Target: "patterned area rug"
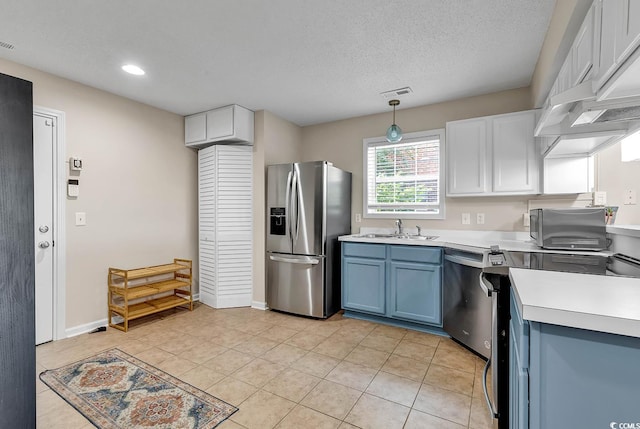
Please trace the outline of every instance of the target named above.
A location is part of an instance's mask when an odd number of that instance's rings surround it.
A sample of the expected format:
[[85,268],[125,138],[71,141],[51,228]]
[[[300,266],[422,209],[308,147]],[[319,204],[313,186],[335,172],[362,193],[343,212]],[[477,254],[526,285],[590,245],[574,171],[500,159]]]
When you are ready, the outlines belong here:
[[112,349],[59,369],[43,371],[40,375],[40,379],[100,429],[210,429],[215,427],[234,413],[237,408],[117,349]]

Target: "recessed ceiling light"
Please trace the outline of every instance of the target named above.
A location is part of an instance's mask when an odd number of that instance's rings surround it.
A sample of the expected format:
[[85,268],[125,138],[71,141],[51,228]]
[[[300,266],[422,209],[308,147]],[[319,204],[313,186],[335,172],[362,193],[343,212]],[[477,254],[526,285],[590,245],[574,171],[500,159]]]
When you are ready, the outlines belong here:
[[130,64],[122,65],[122,69],[126,72],[135,75],[144,75],[145,71],[139,67],[135,65]]

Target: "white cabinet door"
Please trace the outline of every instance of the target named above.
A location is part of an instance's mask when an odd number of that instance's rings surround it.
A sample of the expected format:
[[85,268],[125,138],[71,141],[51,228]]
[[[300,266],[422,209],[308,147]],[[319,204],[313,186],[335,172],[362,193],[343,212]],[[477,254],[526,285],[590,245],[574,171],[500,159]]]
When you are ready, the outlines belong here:
[[187,144],[200,142],[204,142],[206,139],[207,124],[206,123],[206,117],[205,113],[200,113],[185,117],[185,143]]
[[492,119],[492,142],[493,192],[508,192],[512,193],[521,192],[536,192],[538,188],[538,155],[536,150],[534,137],[535,113],[530,111],[498,116]]
[[216,140],[233,135],[234,131],[234,106],[227,106],[225,107],[213,110],[206,113],[206,128],[207,140]]
[[615,69],[616,61],[615,44],[616,46],[616,26],[617,18],[621,4],[619,0],[608,0],[604,1],[600,1],[601,7],[601,21],[600,44],[600,51],[598,69],[596,79],[596,90],[602,87]]
[[618,15],[616,44],[615,48],[616,54],[616,61],[620,63],[632,52],[637,48],[640,41],[640,1],[636,0],[615,0],[621,3]]
[[447,195],[474,194],[480,194],[486,192],[486,166],[487,144],[487,118],[474,119],[450,122],[446,124],[447,179]]
[[573,86],[580,84],[583,80],[589,76],[593,66],[594,42],[594,35],[595,21],[594,16],[595,6],[590,8],[577,35],[571,50],[572,63],[572,77],[571,82]]

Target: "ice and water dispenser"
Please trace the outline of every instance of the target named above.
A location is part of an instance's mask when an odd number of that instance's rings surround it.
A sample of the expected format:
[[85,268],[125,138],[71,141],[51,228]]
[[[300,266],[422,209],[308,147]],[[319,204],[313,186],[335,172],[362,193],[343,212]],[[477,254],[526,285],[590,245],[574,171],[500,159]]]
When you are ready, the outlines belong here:
[[285,207],[274,207],[270,209],[270,235],[286,235],[286,226]]

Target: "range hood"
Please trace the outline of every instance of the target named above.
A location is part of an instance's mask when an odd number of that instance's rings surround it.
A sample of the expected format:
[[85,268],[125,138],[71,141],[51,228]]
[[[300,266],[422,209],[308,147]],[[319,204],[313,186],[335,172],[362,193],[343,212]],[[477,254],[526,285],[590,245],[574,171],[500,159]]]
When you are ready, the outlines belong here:
[[633,128],[640,122],[640,97],[630,97],[611,100],[599,101],[593,91],[593,84],[590,79],[570,89],[550,97],[535,130],[535,135],[542,137],[552,137],[556,139],[544,154],[545,157],[574,156],[589,156],[619,141]]
[[584,134],[592,132],[602,132],[611,131],[616,132],[627,131],[630,125],[640,121],[640,97],[630,97],[611,100],[599,101],[593,91],[593,82],[588,80],[568,90],[550,97],[535,130],[535,136],[558,136],[572,134]]

